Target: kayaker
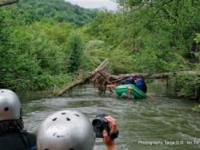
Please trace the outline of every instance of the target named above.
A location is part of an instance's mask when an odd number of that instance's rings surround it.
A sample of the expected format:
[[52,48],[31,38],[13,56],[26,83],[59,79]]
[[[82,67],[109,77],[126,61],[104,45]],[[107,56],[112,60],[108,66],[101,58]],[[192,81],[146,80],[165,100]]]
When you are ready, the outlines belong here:
[[[95,134],[92,125],[87,117],[81,113],[76,111],[62,110],[64,111],[59,111],[51,115],[45,119],[39,128],[37,136],[37,146],[38,150],[93,150],[95,142]],[[103,141],[107,148],[107,150],[115,150],[115,145],[114,140],[113,140],[108,136],[108,132],[105,129],[103,132]],[[110,116],[106,116],[108,117],[104,118],[108,121],[111,127],[111,133],[118,132],[117,127],[116,120]]]
[[121,84],[133,84],[145,93],[147,92],[147,88],[144,77],[141,75],[136,75],[134,76],[130,76],[126,79],[121,82]]
[[135,86],[137,87],[145,93],[147,92],[147,88],[144,77],[140,75],[138,76],[136,76],[135,79]]
[[36,150],[36,136],[24,130],[23,119],[22,121],[21,110],[21,105],[20,101],[18,97],[13,91],[5,89],[0,89],[0,150]]
[[125,79],[126,80],[121,81],[121,84],[135,84],[135,79],[134,81],[135,76],[130,76]]

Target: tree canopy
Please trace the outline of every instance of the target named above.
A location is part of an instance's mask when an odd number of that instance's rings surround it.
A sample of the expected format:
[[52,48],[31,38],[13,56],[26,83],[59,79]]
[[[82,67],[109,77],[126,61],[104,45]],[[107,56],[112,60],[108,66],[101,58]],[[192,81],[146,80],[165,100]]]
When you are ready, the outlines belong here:
[[84,9],[61,0],[21,0],[15,5],[0,8],[0,47],[1,57],[0,71],[2,78],[0,82],[1,87],[10,87],[14,89],[22,89],[33,90],[44,89],[62,86],[66,82],[70,81],[80,70],[91,70],[107,57],[110,61],[111,65],[109,69],[113,73],[142,72],[152,73],[173,71],[190,70],[200,70],[200,52],[199,46],[200,36],[200,2],[196,0],[117,0],[121,6],[120,10],[116,12],[112,12],[104,10],[100,11]]

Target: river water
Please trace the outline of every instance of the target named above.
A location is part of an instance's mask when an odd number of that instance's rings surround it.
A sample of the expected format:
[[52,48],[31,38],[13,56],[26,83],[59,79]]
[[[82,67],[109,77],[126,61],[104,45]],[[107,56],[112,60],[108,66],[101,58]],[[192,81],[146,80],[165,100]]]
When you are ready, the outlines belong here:
[[[120,133],[119,137],[116,141],[117,145],[117,150],[200,150],[200,114],[192,111],[194,104],[193,102],[186,100],[171,99],[164,97],[152,97],[139,101],[134,101],[118,99],[116,96],[102,97],[96,96],[96,94],[88,94],[87,91],[92,91],[92,89],[83,90],[83,95],[61,98],[49,98],[30,101],[24,101],[23,104],[24,120],[26,129],[33,132],[36,132],[39,125],[49,114],[59,110],[70,109],[77,110],[87,115],[92,120],[96,114],[103,113],[112,114],[118,121]],[[94,150],[106,150],[101,139],[97,139]]]

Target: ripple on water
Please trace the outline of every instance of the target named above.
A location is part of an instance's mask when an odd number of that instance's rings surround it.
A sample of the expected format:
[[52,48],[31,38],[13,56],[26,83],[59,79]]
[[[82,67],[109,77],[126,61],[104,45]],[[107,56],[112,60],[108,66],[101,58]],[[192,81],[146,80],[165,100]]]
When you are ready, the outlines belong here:
[[[74,109],[86,114],[91,120],[99,113],[103,113],[112,114],[118,121],[120,131],[120,135],[118,139],[117,138],[118,149],[123,150],[170,150],[174,149],[179,150],[194,150],[200,148],[200,144],[187,144],[186,141],[191,141],[195,138],[200,138],[200,114],[191,112],[191,108],[193,105],[191,102],[165,98],[153,98],[136,102],[124,100],[113,98],[106,98],[91,96],[87,97],[83,96],[81,97],[57,98],[47,99],[43,99],[30,102],[23,105],[24,109],[24,118],[25,126],[28,130],[35,131],[41,122],[43,120],[49,115],[56,111],[64,109]],[[96,142],[95,150],[104,150],[105,148],[100,138]],[[165,143],[166,140],[172,141],[172,142],[177,140],[179,141],[183,140],[185,144],[173,145],[173,143],[169,144]],[[158,142],[153,144],[150,142]]]

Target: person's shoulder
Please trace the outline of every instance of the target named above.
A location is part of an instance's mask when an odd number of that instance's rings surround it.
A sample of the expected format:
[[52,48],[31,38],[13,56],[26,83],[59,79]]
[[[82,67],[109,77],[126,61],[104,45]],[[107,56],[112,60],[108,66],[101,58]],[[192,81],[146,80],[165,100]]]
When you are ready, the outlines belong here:
[[[31,132],[23,131],[23,133],[27,139],[28,141],[30,146],[33,147],[33,150],[34,150],[35,147],[36,145],[36,134],[33,133],[30,133]],[[31,150],[32,150],[32,149]]]
[[0,136],[0,150],[2,149],[2,146],[4,150],[25,150],[25,147],[27,147],[31,150],[36,150],[36,135],[32,133],[30,133],[26,131],[20,131],[22,132],[17,132],[7,133]]
[[30,132],[24,131],[22,132],[30,139],[36,140],[36,134]]

